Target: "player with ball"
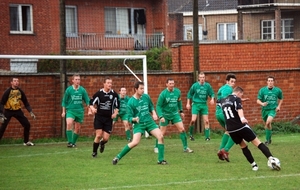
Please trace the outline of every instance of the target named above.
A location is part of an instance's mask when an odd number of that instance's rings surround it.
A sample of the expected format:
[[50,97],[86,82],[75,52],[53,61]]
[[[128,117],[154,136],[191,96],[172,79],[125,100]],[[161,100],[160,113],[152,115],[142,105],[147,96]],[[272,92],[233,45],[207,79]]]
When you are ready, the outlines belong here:
[[[245,157],[251,165],[253,171],[258,171],[258,166],[254,160],[251,152],[248,147],[245,141],[250,142],[260,149],[263,154],[267,157],[268,161],[268,166],[272,169],[280,171],[280,162],[278,158],[273,157],[268,147],[258,139],[253,131],[248,124],[247,120],[244,116],[241,99],[243,95],[243,89],[240,87],[236,87],[232,94],[218,101],[217,105],[221,107],[226,120],[226,129],[229,133],[233,141],[237,144],[239,144]],[[225,160],[228,156],[228,153],[223,149],[221,151]]]

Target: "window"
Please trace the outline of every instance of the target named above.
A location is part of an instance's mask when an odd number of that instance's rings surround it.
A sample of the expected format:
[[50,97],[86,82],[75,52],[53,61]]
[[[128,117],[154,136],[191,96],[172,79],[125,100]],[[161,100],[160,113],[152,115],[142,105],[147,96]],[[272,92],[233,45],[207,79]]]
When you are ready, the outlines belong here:
[[[262,39],[266,40],[270,39],[272,40],[276,39],[275,22],[275,20],[263,20],[261,23]],[[293,19],[282,19],[281,22],[281,39],[293,39],[294,37],[294,23]]]
[[66,36],[69,37],[76,37],[78,36],[77,21],[77,10],[76,6],[66,6],[65,10],[66,28]]
[[[184,38],[182,39],[187,40],[193,40],[193,25],[184,25]],[[203,40],[203,36],[202,25],[198,25],[198,32],[199,40]]]
[[235,40],[239,39],[237,37],[237,23],[218,23],[217,26],[217,40]]
[[18,33],[31,34],[33,33],[32,14],[32,6],[30,5],[20,5],[12,4],[9,6],[10,18],[10,33]]
[[146,23],[145,10],[143,9],[121,8],[105,8],[105,33],[108,35],[126,35],[131,34],[129,35],[145,33],[144,32],[144,27],[143,27]]

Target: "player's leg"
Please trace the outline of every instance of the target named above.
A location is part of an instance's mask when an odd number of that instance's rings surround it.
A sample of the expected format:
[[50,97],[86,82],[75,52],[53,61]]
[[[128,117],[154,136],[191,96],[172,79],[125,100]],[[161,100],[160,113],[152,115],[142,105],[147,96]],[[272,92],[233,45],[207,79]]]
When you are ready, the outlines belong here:
[[187,139],[187,135],[182,121],[180,117],[181,116],[177,116],[180,118],[180,121],[176,122],[176,120],[173,120],[174,124],[177,128],[180,133],[180,137],[183,147],[183,151],[187,153],[191,153],[195,152],[188,147]]
[[141,125],[139,124],[135,124],[135,126],[133,130],[133,138],[131,142],[126,145],[112,161],[113,165],[116,165],[120,159],[121,159],[133,148],[138,145],[141,139],[142,134],[145,132]]
[[225,118],[223,113],[221,109],[217,109],[215,114],[216,118],[221,126],[223,127],[225,131],[222,137],[221,141],[217,155],[220,160],[225,160],[222,155],[221,151],[225,146],[229,138],[232,138],[228,135],[230,134],[225,130]]
[[109,140],[112,129],[112,125],[113,121],[111,118],[102,118],[103,120],[103,126],[102,131],[103,129],[102,139],[100,141],[100,153],[103,153],[105,146],[105,145],[108,141]]
[[[163,124],[165,123],[160,122],[161,127],[160,125],[159,127],[163,136],[165,135],[167,129],[167,125]],[[158,140],[156,137],[155,142],[154,153],[158,153],[159,152],[158,145]]]
[[194,137],[193,136],[194,130],[195,122],[197,118],[197,114],[192,114],[192,117],[190,122],[189,131],[190,140],[194,141]]
[[205,140],[208,141],[210,140],[210,129],[209,124],[208,115],[202,115],[202,118],[204,122],[204,127],[205,129],[204,130]]
[[95,157],[97,156],[97,151],[99,147],[101,138],[102,137],[102,133],[103,133],[102,129],[98,128],[96,129],[95,130],[95,137],[93,143],[93,151],[92,156]]
[[124,129],[125,129],[126,140],[129,142],[131,142],[131,132],[129,122],[127,120],[123,120]]
[[23,138],[24,136],[24,145],[27,146],[31,146],[35,145],[33,143],[29,141],[30,129],[31,126],[29,120],[25,117],[24,113],[20,110],[16,112],[14,117],[18,120],[23,127],[24,129]]
[[150,125],[148,129],[152,135],[153,136],[157,138],[158,140],[158,162],[156,163],[164,165],[168,163],[164,160],[164,141],[163,136],[161,131],[158,127],[154,127],[157,125],[153,122],[154,123]]
[[74,128],[72,142],[73,147],[76,147],[76,143],[79,137],[80,132],[81,128],[81,124],[83,123],[84,115],[84,113],[76,113],[76,116],[74,120]]
[[276,114],[275,110],[270,110],[272,111],[269,111],[265,124],[266,141],[265,144],[267,145],[271,144],[272,130],[272,124],[271,126],[274,116],[275,118]]
[[67,147],[71,148],[72,147],[73,147],[72,143],[73,139],[73,124],[75,119],[75,115],[70,111],[69,110],[66,114],[66,134],[68,143]]

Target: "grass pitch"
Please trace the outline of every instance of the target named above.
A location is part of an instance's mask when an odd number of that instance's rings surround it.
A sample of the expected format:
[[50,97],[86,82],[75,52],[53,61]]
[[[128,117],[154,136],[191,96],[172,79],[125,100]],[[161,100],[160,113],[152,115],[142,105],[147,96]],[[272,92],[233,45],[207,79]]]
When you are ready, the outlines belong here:
[[195,141],[188,140],[189,146],[195,153],[183,153],[180,138],[165,138],[165,158],[169,165],[157,165],[157,154],[153,153],[154,139],[142,139],[140,144],[119,161],[118,165],[112,165],[112,160],[127,143],[124,139],[111,139],[107,144],[104,153],[98,153],[98,158],[92,158],[92,140],[77,142],[77,148],[67,148],[65,143],[38,143],[33,147],[26,147],[21,144],[8,144],[0,145],[0,189],[18,189],[52,189],[79,190],[126,189],[164,189],[168,190],[197,189],[221,189],[266,190],[273,189],[298,190],[300,178],[299,150],[300,134],[287,135],[273,135],[272,143],[269,147],[274,156],[280,158],[282,171],[271,171],[267,165],[267,160],[261,152],[250,143],[249,147],[260,169],[255,173],[237,145],[230,150],[230,162],[219,161],[216,154],[222,137],[218,136],[206,142],[202,136],[197,136]]

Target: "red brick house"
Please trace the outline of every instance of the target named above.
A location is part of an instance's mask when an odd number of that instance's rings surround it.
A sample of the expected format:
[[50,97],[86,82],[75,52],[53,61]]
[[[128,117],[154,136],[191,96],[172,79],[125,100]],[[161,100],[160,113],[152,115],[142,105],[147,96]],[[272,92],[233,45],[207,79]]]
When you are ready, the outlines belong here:
[[[167,26],[167,5],[166,0],[150,0],[140,1],[130,0],[126,1],[118,0],[113,1],[75,0],[65,0],[66,34],[67,50],[79,50],[83,49],[106,50],[123,50],[146,49],[157,46],[162,46],[168,38]],[[0,47],[0,54],[47,54],[60,52],[60,5],[58,0],[53,0],[49,1],[43,0],[38,1],[34,0],[22,0],[15,2],[7,0],[2,0],[0,3],[2,9],[0,13],[1,20],[0,22],[1,26],[0,33],[1,38]]]

